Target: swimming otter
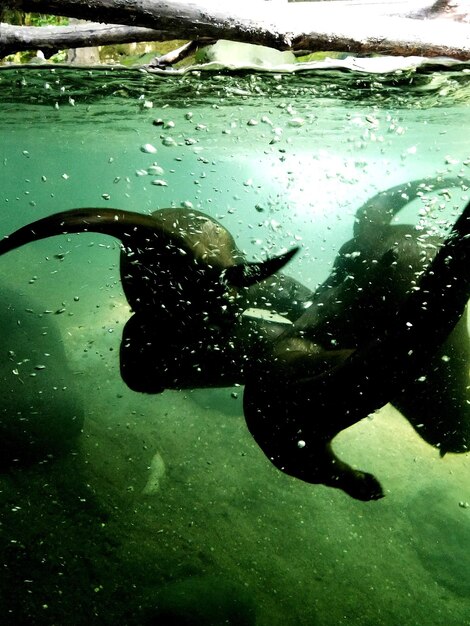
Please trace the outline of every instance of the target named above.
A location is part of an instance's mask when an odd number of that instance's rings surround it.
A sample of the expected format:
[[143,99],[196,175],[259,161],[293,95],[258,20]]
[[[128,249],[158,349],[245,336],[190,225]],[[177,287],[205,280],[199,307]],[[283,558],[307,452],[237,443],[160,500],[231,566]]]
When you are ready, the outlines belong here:
[[259,322],[239,317],[249,306],[269,306],[281,311],[292,320],[305,310],[303,304],[312,293],[288,276],[272,276],[292,258],[296,249],[259,263],[248,263],[225,227],[204,213],[190,209],[161,209],[147,215],[119,210],[90,208],[66,211],[41,219],[22,228],[0,241],[0,255],[32,241],[60,234],[87,231],[104,233],[115,237],[122,242],[120,265],[122,285],[133,314],[124,327],[120,353],[121,376],[128,386],[137,391],[157,393],[166,388],[178,388],[194,386],[220,386],[243,382],[243,371],[250,354],[259,351],[275,329],[278,335],[282,329]]
[[[433,181],[428,179],[413,181],[378,194],[368,201],[357,211],[353,238],[342,246],[336,258],[331,276],[316,292],[313,305],[289,332],[319,343],[328,350],[359,348],[372,337],[387,334],[396,317],[396,309],[419,284],[421,274],[434,258],[443,240],[442,236],[428,233],[408,224],[392,224],[392,220],[404,206],[422,192],[455,187],[468,187],[469,183],[462,179],[444,178]],[[461,452],[470,449],[470,400],[468,371],[470,362],[470,344],[465,315],[462,315],[456,326],[414,382],[410,380],[408,385],[391,401],[405,416],[427,442],[439,448],[441,452]]]
[[[245,290],[246,265],[235,264],[241,286],[228,295],[236,315],[227,317],[220,296],[215,295],[216,308],[207,307],[206,289],[213,298],[213,267],[219,278],[228,267],[194,257],[190,243],[192,232],[169,225],[170,237],[166,235],[165,225],[146,224],[137,236],[136,231],[142,224],[115,231],[123,212],[107,214],[104,225],[101,210],[66,212],[21,229],[0,244],[0,254],[34,239],[60,233],[90,230],[112,234],[132,243],[124,249],[123,281],[127,281],[127,296],[138,310],[125,326],[121,348],[121,374],[131,389],[156,393],[166,387],[209,386],[247,380],[244,404],[247,424],[255,439],[277,467],[309,482],[319,482],[340,488],[363,501],[383,496],[381,486],[373,476],[354,470],[334,456],[329,442],[338,433],[393,398],[403,403],[408,389],[443,344],[462,313],[469,296],[469,206],[422,277],[417,290],[410,293],[398,267],[411,257],[407,247],[409,232],[388,223],[394,212],[382,223],[367,253],[370,236],[357,237],[351,252],[349,241],[339,254],[333,273],[317,292],[310,308],[303,314],[309,291],[287,277],[270,278]],[[286,332],[278,323],[245,325],[240,315],[250,300],[276,304],[286,309],[293,324]],[[179,302],[192,287],[189,278],[205,288],[195,290],[195,301],[188,303],[189,318],[179,313]],[[400,314],[385,316],[380,294],[386,294],[392,307],[400,303]],[[179,262],[173,263],[174,255],[187,256],[196,269]],[[419,254],[410,281],[426,265]],[[161,313],[158,303],[172,302],[171,314]],[[288,288],[278,291],[262,287],[270,281]],[[316,413],[315,425],[307,419],[313,409]],[[357,261],[361,254],[356,245],[364,246],[364,257]],[[465,431],[459,424],[457,443]],[[64,229],[63,216],[67,215],[68,229]],[[441,303],[442,292],[446,295],[445,308]],[[357,296],[365,289],[365,299]]]
[[[383,491],[375,477],[353,469],[334,455],[330,443],[336,434],[391,400],[412,423],[426,440],[446,451],[466,451],[470,445],[470,410],[468,385],[469,339],[463,314],[470,295],[470,203],[445,241],[432,237],[421,242],[421,234],[410,226],[390,224],[390,220],[409,200],[393,203],[400,195],[395,187],[390,194],[381,194],[359,209],[354,236],[339,252],[332,274],[316,292],[311,307],[275,341],[270,351],[251,373],[245,388],[244,407],[248,427],[264,452],[279,469],[308,482],[321,483],[340,488],[355,498],[369,500],[382,497]],[[407,189],[419,189],[421,181],[414,181]]]

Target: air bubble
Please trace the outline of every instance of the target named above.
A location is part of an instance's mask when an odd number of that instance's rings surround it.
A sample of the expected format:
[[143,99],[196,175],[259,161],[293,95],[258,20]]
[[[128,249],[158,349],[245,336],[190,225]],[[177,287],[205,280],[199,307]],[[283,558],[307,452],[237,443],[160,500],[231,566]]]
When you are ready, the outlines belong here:
[[157,152],[157,149],[153,145],[148,143],[141,146],[141,151],[145,153],[153,154]]
[[164,174],[164,172],[163,168],[155,164],[154,164],[147,169],[147,173],[150,175],[160,176]]

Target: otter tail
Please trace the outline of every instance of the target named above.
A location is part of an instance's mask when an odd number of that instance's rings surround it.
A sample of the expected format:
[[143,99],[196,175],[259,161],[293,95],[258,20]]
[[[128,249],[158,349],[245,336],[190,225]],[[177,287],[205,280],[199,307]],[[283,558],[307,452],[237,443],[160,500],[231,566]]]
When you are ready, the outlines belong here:
[[[138,259],[139,251],[160,250],[164,251],[167,247],[174,247],[191,255],[191,250],[181,231],[173,232],[167,227],[157,222],[154,216],[116,209],[83,208],[60,212],[36,221],[21,228],[0,240],[0,255],[1,255],[34,241],[62,234],[89,232],[96,232],[117,238],[125,248],[134,254],[134,259]],[[294,248],[288,252],[261,262],[248,262],[220,268],[221,279],[227,283],[236,287],[248,287],[267,278],[281,269],[294,255],[299,248]]]
[[406,206],[421,194],[441,190],[465,186],[470,188],[470,181],[459,177],[428,177],[400,184],[380,192],[371,198],[355,212],[354,237],[367,237],[369,229],[389,225],[395,216]]
[[111,209],[85,208],[83,209],[74,209],[57,213],[38,220],[19,229],[0,240],[0,255],[32,242],[42,239],[62,234],[86,232],[95,232],[109,235],[118,239],[125,245],[135,237],[138,228],[141,236],[145,233],[155,235],[155,223],[152,217],[127,211]]

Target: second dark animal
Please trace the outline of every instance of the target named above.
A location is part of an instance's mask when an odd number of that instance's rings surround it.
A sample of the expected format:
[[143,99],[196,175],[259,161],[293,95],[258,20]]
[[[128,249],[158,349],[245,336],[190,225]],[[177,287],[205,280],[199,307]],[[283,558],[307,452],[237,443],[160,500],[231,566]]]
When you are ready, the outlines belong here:
[[[466,452],[470,447],[470,403],[469,380],[470,347],[465,310],[470,293],[470,204],[464,211],[447,239],[421,232],[411,225],[392,224],[392,217],[421,191],[428,189],[431,181],[415,181],[376,196],[359,210],[353,238],[341,248],[330,276],[315,294],[310,308],[273,343],[265,357],[264,367],[258,365],[246,384],[244,406],[248,427],[269,459],[281,470],[309,482],[338,487],[356,498],[366,500],[380,498],[384,492],[374,476],[352,468],[334,454],[331,443],[336,434],[391,401],[414,426],[419,434],[442,452]],[[434,182],[434,187],[453,186],[462,182],[453,179]]]

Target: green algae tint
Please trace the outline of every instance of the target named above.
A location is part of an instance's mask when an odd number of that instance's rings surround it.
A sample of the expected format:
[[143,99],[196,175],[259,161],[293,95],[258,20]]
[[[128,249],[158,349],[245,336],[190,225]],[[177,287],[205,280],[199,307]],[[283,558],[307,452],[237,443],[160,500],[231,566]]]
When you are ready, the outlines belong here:
[[[129,310],[120,285],[118,242],[103,235],[88,233],[43,239],[0,258],[4,308],[14,313],[2,313],[4,334],[25,333],[12,348],[3,344],[3,385],[16,390],[8,406],[7,429],[15,429],[14,416],[30,405],[39,416],[34,460],[22,462],[24,438],[12,443],[13,459],[0,475],[0,543],[2,624],[212,624],[396,626],[467,624],[470,611],[469,454],[440,457],[390,405],[338,436],[334,446],[346,461],[380,476],[387,496],[379,502],[361,503],[336,490],[291,479],[274,468],[260,451],[244,425],[241,388],[173,391],[151,396],[130,391],[120,379],[119,342]],[[470,197],[470,80],[467,65],[379,74],[328,70],[281,74],[242,72],[158,74],[118,69],[10,68],[0,70],[0,236],[54,212],[81,207],[119,208],[144,213],[163,207],[193,208],[212,215],[228,229],[250,260],[259,260],[298,245],[302,248],[286,272],[312,289],[328,276],[339,247],[352,236],[355,211],[377,192],[418,179],[453,179],[453,184],[426,190],[398,216],[400,222],[419,223],[423,231],[446,232]],[[60,375],[51,367],[61,358]]]

